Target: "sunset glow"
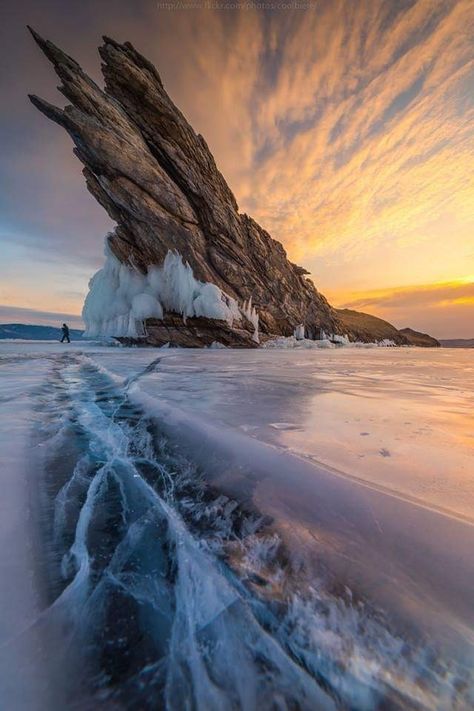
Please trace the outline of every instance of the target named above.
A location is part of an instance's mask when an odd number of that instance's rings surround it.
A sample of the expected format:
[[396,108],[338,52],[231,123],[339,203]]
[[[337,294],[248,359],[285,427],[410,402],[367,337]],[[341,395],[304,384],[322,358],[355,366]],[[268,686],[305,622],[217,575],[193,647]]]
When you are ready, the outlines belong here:
[[[95,48],[102,33],[130,41],[156,64],[169,93],[197,131],[205,137],[240,206],[283,243],[291,259],[308,268],[317,287],[335,306],[362,309],[392,321],[398,327],[411,326],[439,337],[474,337],[474,4],[469,0],[368,0],[364,2],[321,0],[311,10],[276,11],[157,10],[151,2],[132,12],[127,2],[118,2],[113,20],[97,3],[86,2],[74,8],[75,25],[93,27],[80,36],[34,5],[15,11],[14,30],[4,41],[34,61],[18,76],[4,118],[9,139],[2,171],[10,178],[2,197],[2,240],[4,244],[0,304],[80,314],[88,277],[101,261],[103,236],[112,224],[86,192],[78,161],[72,155],[70,141],[26,104],[26,92],[35,91],[58,103],[62,100],[50,92],[49,70],[24,33],[25,22],[36,23],[40,32],[64,47],[96,77],[100,63]],[[22,268],[27,259],[35,262],[34,274]]]

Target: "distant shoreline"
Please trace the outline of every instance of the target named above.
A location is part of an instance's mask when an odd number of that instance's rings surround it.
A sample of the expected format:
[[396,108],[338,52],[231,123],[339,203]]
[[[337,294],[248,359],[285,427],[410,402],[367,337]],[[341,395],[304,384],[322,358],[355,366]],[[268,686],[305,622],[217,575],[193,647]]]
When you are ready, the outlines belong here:
[[[0,324],[0,341],[19,341],[23,340],[30,341],[57,341],[61,340],[62,333],[60,325],[56,327],[50,326],[31,324],[9,323],[7,324]],[[72,341],[83,340],[83,330],[70,328],[69,334]]]
[[474,337],[469,339],[439,339],[442,348],[474,348]]
[[[11,323],[9,324],[0,324],[0,341],[8,342],[35,341],[41,341],[50,342],[59,341],[61,337],[61,328],[43,325]],[[474,348],[474,338],[468,339],[438,339],[442,348]],[[70,329],[71,341],[81,341],[90,340],[83,336],[84,331],[79,329]]]

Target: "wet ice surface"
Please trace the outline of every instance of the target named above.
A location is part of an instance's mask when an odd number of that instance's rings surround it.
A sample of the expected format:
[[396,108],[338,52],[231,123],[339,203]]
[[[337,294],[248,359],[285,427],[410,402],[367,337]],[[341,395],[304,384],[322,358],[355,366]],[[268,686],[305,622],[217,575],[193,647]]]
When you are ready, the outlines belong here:
[[470,421],[474,394],[473,351],[399,349],[314,351],[174,351],[8,343],[0,345],[2,477],[0,675],[0,699],[10,708],[147,708],[252,709],[256,708],[467,709],[473,705],[473,434]]
[[[253,436],[329,465],[345,473],[467,516],[474,517],[474,481],[473,470],[474,428],[471,421],[474,408],[474,356],[473,351],[392,349],[287,353],[283,351],[233,352],[217,351],[201,358],[199,353],[168,357],[156,373],[147,377],[145,392],[163,397],[178,407],[243,431]],[[111,366],[122,372],[118,361]]]

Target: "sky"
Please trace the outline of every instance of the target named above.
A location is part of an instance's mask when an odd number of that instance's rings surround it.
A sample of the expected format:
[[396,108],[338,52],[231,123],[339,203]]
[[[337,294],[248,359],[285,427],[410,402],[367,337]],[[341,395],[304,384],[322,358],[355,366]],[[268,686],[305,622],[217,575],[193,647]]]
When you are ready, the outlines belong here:
[[336,306],[366,311],[391,321],[398,327],[410,326],[440,338],[474,337],[474,0],[318,0],[268,4],[267,10],[223,1],[210,10],[193,1],[194,9],[175,9],[186,3],[132,0],[16,0],[0,10],[1,61],[0,66],[0,317],[3,322],[55,323],[66,315],[78,326],[89,279],[102,264],[104,236],[114,224],[88,193],[68,135],[31,106],[26,95],[32,92],[62,106],[65,102],[56,90],[57,78],[25,29],[27,23],[72,55],[95,80],[101,83],[97,48],[104,34],[132,43],[156,65],[167,90],[198,133],[203,133],[243,212],[247,212],[284,245],[290,258],[308,269],[317,287]]

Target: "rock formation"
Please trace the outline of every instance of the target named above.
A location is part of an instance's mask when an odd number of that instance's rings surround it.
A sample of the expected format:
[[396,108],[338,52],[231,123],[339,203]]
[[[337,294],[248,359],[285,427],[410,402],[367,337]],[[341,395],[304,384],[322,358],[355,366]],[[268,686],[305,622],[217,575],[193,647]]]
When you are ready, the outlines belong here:
[[408,340],[408,344],[413,346],[424,347],[440,347],[441,343],[436,339],[428,334],[416,331],[410,328],[405,328],[398,331]]
[[[203,137],[197,134],[170,99],[154,66],[128,43],[120,44],[106,37],[100,51],[105,86],[103,90],[84,73],[78,63],[53,44],[30,30],[36,42],[53,65],[61,81],[59,89],[70,102],[63,110],[33,95],[29,98],[42,113],[66,129],[75,144],[74,152],[82,163],[88,189],[118,225],[108,237],[109,260],[104,269],[93,278],[84,314],[91,335],[102,333],[147,344],[197,346],[218,341],[226,345],[250,347],[274,335],[290,336],[303,323],[306,337],[317,338],[322,328],[326,333],[348,334],[355,340],[374,341],[376,331],[349,325],[308,280],[306,270],[289,261],[282,245],[276,241],[248,215],[239,213],[235,198],[219,170]],[[158,273],[170,255],[174,260],[179,254],[179,286],[170,285],[169,274]],[[394,329],[397,344],[408,340]]]
[[441,343],[427,334],[421,333],[409,328],[405,328],[400,330],[388,322],[380,318],[367,314],[347,309],[335,309],[345,334],[352,340],[356,340],[364,342],[369,342],[389,340],[400,346],[439,347]]
[[[298,324],[304,323],[309,336],[323,328],[329,332],[340,332],[340,324],[334,311],[305,275],[307,271],[289,261],[281,244],[276,241],[249,216],[239,213],[235,198],[220,172],[203,137],[195,132],[168,96],[155,68],[128,43],[120,44],[106,37],[100,50],[105,86],[103,91],[82,70],[76,62],[53,44],[31,31],[35,40],[51,62],[61,81],[59,89],[71,103],[62,110],[35,96],[30,99],[40,111],[67,130],[75,145],[74,152],[84,165],[83,173],[89,190],[118,225],[108,241],[112,253],[121,261],[144,273],[152,265],[161,265],[169,250],[176,250],[191,267],[196,280],[215,285],[240,304],[251,299],[258,313],[260,334],[291,335]],[[243,317],[240,332],[247,330],[247,340],[240,334],[239,343],[251,340],[252,328]],[[206,327],[201,323],[197,346]],[[192,323],[190,318],[187,324],[188,337]],[[148,328],[149,339],[153,340],[152,329]],[[155,335],[156,342],[160,342],[161,335]]]
[[397,345],[408,345],[408,339],[390,323],[375,316],[347,309],[337,309],[336,311],[342,325],[344,333],[352,340],[367,342],[381,341],[386,339],[392,341]]

